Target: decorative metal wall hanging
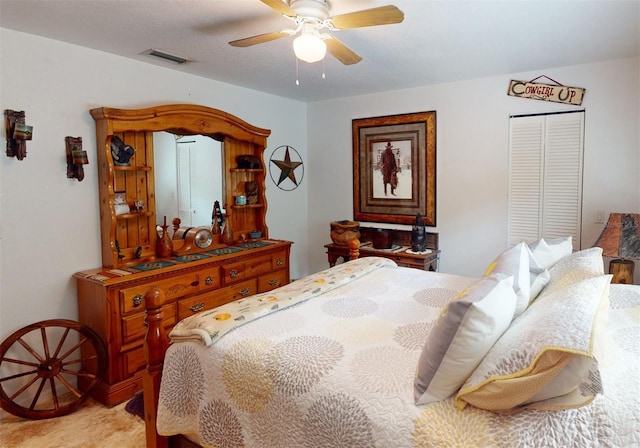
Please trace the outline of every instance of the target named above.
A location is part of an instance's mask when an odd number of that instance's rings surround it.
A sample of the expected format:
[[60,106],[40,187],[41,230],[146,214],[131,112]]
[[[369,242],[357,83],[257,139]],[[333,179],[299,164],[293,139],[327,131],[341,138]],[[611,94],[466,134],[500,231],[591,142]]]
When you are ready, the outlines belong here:
[[273,182],[282,190],[289,191],[296,189],[300,184],[304,176],[304,167],[302,158],[295,148],[287,145],[283,145],[275,149],[270,157],[269,170],[270,176]]

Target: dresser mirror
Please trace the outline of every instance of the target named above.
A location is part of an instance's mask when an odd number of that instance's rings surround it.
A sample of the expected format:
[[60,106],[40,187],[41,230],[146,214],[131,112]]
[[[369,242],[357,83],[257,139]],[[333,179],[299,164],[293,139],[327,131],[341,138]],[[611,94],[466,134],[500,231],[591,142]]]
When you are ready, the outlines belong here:
[[[226,112],[204,106],[184,104],[174,104],[141,109],[118,109],[103,107],[89,111],[96,122],[98,153],[99,194],[103,267],[136,266],[157,258],[156,243],[158,236],[156,225],[163,224],[165,215],[169,227],[173,218],[183,216],[190,226],[211,225],[211,214],[214,201],[218,200],[230,217],[230,226],[233,230],[233,242],[238,241],[254,230],[259,230],[264,238],[268,238],[264,167],[237,168],[237,156],[249,156],[262,160],[270,130],[256,127]],[[199,141],[217,144],[219,149],[210,151],[213,167],[202,164],[204,170],[190,170],[206,173],[200,174],[209,190],[202,193],[190,193],[190,197],[201,196],[203,205],[196,207],[177,207],[178,187],[164,188],[179,179],[190,184],[199,183],[190,176],[176,174],[178,144],[175,136],[183,136],[179,147],[200,146]],[[116,138],[136,149],[129,165],[115,165],[110,149],[111,141]],[[245,194],[246,184],[258,189],[255,202],[234,204],[234,198]],[[124,198],[132,212],[115,214],[114,201],[116,193]],[[165,167],[156,166],[155,151],[174,161]],[[161,177],[160,171],[170,172],[169,178]],[[183,166],[194,166],[194,162],[184,162]],[[205,182],[218,178],[220,183]]]
[[198,135],[181,136],[167,132],[154,132],[153,139],[154,155],[156,216],[161,221],[165,215],[169,223],[176,216],[181,220],[181,226],[190,227],[211,226],[213,204],[217,199],[223,206],[224,176],[224,163],[222,151],[222,143],[208,136]]

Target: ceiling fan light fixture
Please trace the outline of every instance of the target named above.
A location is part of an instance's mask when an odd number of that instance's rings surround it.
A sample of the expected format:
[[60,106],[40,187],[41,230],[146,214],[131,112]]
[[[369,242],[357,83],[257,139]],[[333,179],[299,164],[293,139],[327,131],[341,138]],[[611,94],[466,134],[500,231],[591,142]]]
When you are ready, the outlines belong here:
[[307,33],[303,33],[294,39],[293,44],[294,52],[296,57],[301,60],[310,63],[317,62],[325,58],[326,53],[326,45],[323,39],[320,38],[317,34]]

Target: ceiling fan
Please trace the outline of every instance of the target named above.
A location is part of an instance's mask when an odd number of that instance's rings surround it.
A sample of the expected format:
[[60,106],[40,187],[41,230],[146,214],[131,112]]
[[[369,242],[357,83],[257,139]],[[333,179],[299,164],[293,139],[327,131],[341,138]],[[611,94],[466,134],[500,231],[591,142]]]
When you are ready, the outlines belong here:
[[355,64],[363,60],[360,56],[332,35],[320,32],[325,28],[330,31],[336,31],[364,27],[400,23],[404,18],[404,13],[396,7],[391,5],[362,10],[331,17],[329,15],[329,3],[325,0],[290,0],[289,4],[282,0],[259,0],[296,24],[294,28],[262,34],[229,42],[230,45],[237,47],[246,47],[275,40],[279,38],[301,34],[293,41],[294,51],[297,58],[307,62],[316,62],[323,59],[327,51],[345,65]]

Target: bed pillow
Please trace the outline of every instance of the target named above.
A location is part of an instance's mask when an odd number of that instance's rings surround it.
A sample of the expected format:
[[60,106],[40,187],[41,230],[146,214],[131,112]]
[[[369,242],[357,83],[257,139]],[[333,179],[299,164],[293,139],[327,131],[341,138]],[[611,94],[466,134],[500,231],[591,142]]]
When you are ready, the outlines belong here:
[[543,297],[565,287],[585,279],[604,275],[604,265],[602,255],[602,248],[598,247],[594,247],[569,254],[559,261],[549,270],[550,280],[546,287],[539,293],[539,298]]
[[424,404],[445,399],[454,394],[478,365],[495,342],[511,323],[515,311],[516,297],[513,287],[513,277],[502,274],[492,274],[479,280],[460,293],[446,307],[428,336],[418,362],[416,377],[414,383],[414,396],[417,404]]
[[552,410],[573,408],[588,404],[602,389],[597,360],[602,354],[603,333],[608,313],[608,295],[611,276],[607,275],[583,280],[556,291],[535,301],[522,315],[515,319],[509,328],[500,338],[461,388],[455,399],[456,406],[461,409],[468,404],[484,409],[499,412],[511,412],[524,407]]
[[538,263],[529,247],[527,245],[527,250],[529,254],[529,263],[530,285],[530,294],[529,303],[532,303],[537,297],[546,285],[550,282],[551,276],[549,271],[538,264]]
[[547,270],[564,257],[572,253],[573,249],[572,240],[572,236],[553,239],[541,239],[536,242],[529,245],[535,259],[540,267]]
[[522,242],[501,253],[490,265],[486,270],[485,275],[493,273],[502,273],[514,276],[514,289],[517,298],[515,316],[519,315],[527,308],[529,304],[538,294],[550,279],[550,275],[546,269],[542,269],[534,258],[529,247],[526,243]]

